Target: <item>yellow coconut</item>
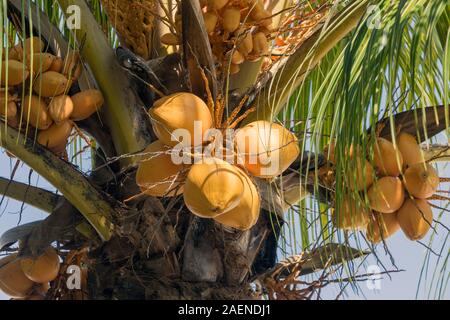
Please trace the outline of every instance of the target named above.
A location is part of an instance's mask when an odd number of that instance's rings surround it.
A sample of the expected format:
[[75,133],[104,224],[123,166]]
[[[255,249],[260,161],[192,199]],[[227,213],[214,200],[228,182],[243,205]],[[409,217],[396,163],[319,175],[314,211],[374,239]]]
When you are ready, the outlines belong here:
[[21,264],[19,259],[17,259],[17,254],[13,254],[6,257],[0,260],[0,290],[9,296],[13,298],[25,298],[29,294],[33,287],[34,282],[27,278],[21,268]]
[[51,150],[59,151],[63,145],[65,149],[67,140],[72,132],[73,126],[72,121],[64,121],[57,124],[55,123],[45,130],[41,130],[38,134],[37,139],[38,143],[46,147]]
[[439,177],[435,169],[431,165],[424,163],[419,163],[411,165],[405,172],[404,177],[404,183],[407,190],[411,195],[417,198],[421,199],[425,199],[431,197],[436,191],[440,182]]
[[203,15],[205,26],[207,33],[211,33],[214,31],[218,21],[218,17],[216,13],[212,12],[207,12],[203,14]]
[[41,74],[36,78],[33,89],[36,94],[45,97],[52,97],[61,95],[68,91],[70,87],[70,83],[68,79],[62,74],[52,71],[48,71]]
[[[206,131],[212,127],[212,116],[206,104],[198,97],[190,93],[176,93],[163,98],[155,102],[154,106],[149,111],[151,116],[153,129],[158,138],[166,145],[175,146],[181,142],[184,146],[197,146],[203,143],[203,138]],[[176,140],[176,137],[172,135],[173,131],[177,129],[184,129],[186,134],[191,134],[186,139],[180,138],[177,141],[172,141],[172,137]]]
[[35,75],[46,71],[49,70],[55,58],[56,57],[51,54],[47,53],[35,53],[32,55],[28,55],[26,59],[26,64],[31,73]]
[[298,156],[300,152],[297,139],[294,134],[282,126],[278,124],[265,121],[255,121],[243,127],[236,133],[235,140],[235,144],[238,157],[238,163],[243,166],[253,175],[258,177],[267,178],[278,176],[288,168]]
[[[374,170],[371,164],[366,159],[361,156],[357,156],[353,163],[346,169],[347,175],[346,173],[347,179],[347,185],[350,190],[357,190],[355,191],[367,190],[373,184]],[[351,166],[354,165],[354,167]]]
[[426,235],[430,228],[433,221],[433,215],[432,210],[430,206],[426,200],[420,199],[407,199],[403,205],[399,210],[397,215],[399,224],[404,233],[409,239],[414,241],[422,239]]
[[242,39],[239,43],[237,47],[238,51],[245,57],[253,51],[253,38],[251,33],[249,31]]
[[160,39],[162,44],[169,45],[178,45],[181,43],[179,37],[172,33],[165,33],[167,34],[163,34]]
[[338,211],[336,207],[332,212],[333,220],[334,225],[338,228],[346,230],[359,230],[365,228],[369,221],[369,217],[370,211],[365,205],[359,198],[358,196],[350,195],[346,195],[342,200]]
[[414,136],[410,134],[405,132],[401,132],[397,138],[397,144],[400,151],[403,157],[405,167],[406,166],[411,166],[411,165],[424,162],[424,158],[420,146],[417,141],[417,140]]
[[17,106],[15,102],[13,101],[11,101],[6,103],[6,107],[5,108],[5,103],[0,104],[0,115],[1,117],[10,118],[15,118],[15,117],[17,114]]
[[[15,86],[23,83],[29,76],[29,72],[26,66],[22,62],[14,60],[9,60],[5,61],[2,61],[1,80],[1,86]],[[8,75],[8,79],[6,78]]]
[[394,147],[393,143],[383,138],[377,138],[374,147],[374,162],[380,173],[384,176],[391,176],[395,177],[399,175],[403,166],[403,158],[401,152]]
[[234,64],[238,65],[243,63],[245,60],[244,56],[238,51],[236,50],[235,52],[234,50],[231,56],[231,63]]
[[257,33],[253,35],[253,52],[257,55],[259,56],[268,54],[269,50],[269,46],[268,41],[266,35],[262,32],[257,32]]
[[247,230],[256,224],[260,213],[260,199],[258,191],[256,187],[248,175],[239,169],[239,172],[244,182],[244,191],[237,207],[223,214],[216,216],[214,220],[226,226],[240,230]]
[[43,254],[35,259],[31,258],[21,258],[20,263],[21,267],[25,275],[31,280],[37,283],[47,283],[54,280],[57,276],[59,272],[60,266],[60,262],[59,257],[55,249],[48,247]]
[[244,191],[244,180],[238,168],[222,160],[215,158],[209,158],[192,166],[187,177],[184,189],[184,200],[186,205],[191,212],[201,217],[208,218],[212,218],[229,211],[238,205]]
[[61,73],[63,72],[64,64],[64,60],[60,57],[54,57],[53,61],[48,71],[52,71],[56,72]]
[[48,114],[48,109],[47,105],[43,99],[37,96],[33,95],[26,95],[22,103],[22,111],[23,109],[22,117],[24,122],[38,129],[43,130],[48,129],[53,122],[49,113]]
[[72,96],[71,99],[73,103],[73,110],[71,114],[71,118],[75,121],[80,121],[86,119],[99,110],[102,106],[104,102],[104,99],[101,91],[94,89],[90,89],[88,90],[82,91]]
[[16,97],[8,93],[4,89],[0,89],[0,116],[7,118],[14,118],[17,114],[17,106],[15,101]]
[[239,28],[241,18],[240,9],[237,7],[230,7],[225,9],[222,15],[223,20],[222,22],[224,30],[228,32],[233,32]]
[[82,64],[80,55],[78,51],[70,51],[66,56],[64,60],[62,74],[73,81],[76,81],[80,76],[82,72]]
[[14,46],[9,50],[9,59],[15,60],[18,61],[22,61],[23,59],[23,48],[21,44],[18,44]]
[[142,156],[138,159],[139,165],[136,175],[136,182],[143,192],[149,195],[159,197],[180,195],[183,191],[182,183],[184,179],[182,172],[185,167],[183,164],[175,164],[172,160],[169,147],[165,146],[162,142],[158,140],[149,145],[142,153]]
[[370,207],[374,210],[381,213],[392,213],[398,210],[402,205],[404,201],[405,194],[403,185],[400,179],[395,177],[383,177],[383,178],[376,180],[368,192],[368,196]]
[[30,37],[25,40],[23,45],[25,56],[29,55],[33,53],[39,53],[44,51],[45,49],[45,45],[43,41],[38,37]]
[[377,213],[373,213],[369,222],[367,226],[366,233],[366,237],[370,242],[374,243],[378,243],[386,239],[398,231],[400,227],[398,220],[397,213],[385,214]]
[[68,95],[63,95],[52,98],[48,106],[49,113],[52,118],[56,124],[58,124],[70,118],[74,108],[72,100]]
[[236,64],[231,64],[229,69],[229,73],[230,75],[237,74],[240,70],[240,66]]

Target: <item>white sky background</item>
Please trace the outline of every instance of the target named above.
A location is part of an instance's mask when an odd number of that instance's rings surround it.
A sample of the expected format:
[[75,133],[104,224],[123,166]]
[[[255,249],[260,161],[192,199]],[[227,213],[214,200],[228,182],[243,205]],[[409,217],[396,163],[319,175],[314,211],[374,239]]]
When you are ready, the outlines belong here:
[[[407,271],[392,274],[392,279],[385,275],[381,281],[381,290],[377,291],[369,290],[364,282],[359,285],[361,291],[358,296],[348,287],[346,299],[415,299],[419,276],[422,268],[426,250],[423,246],[415,242],[409,241],[400,230],[399,232],[387,240],[390,251],[395,259],[397,267]],[[19,214],[22,203],[6,198],[0,209],[0,234],[17,225],[19,220]],[[46,218],[47,214],[26,204],[22,213],[21,224]],[[8,178],[15,162],[11,162],[1,149],[0,154],[0,176]],[[54,191],[54,188],[49,183],[35,173],[32,174],[31,184]],[[29,168],[22,164],[16,173],[15,180],[28,183]],[[323,290],[322,298],[334,299],[339,292],[339,286],[330,286]],[[447,235],[446,229],[438,228],[439,233],[432,248],[440,249]],[[383,247],[378,247],[378,254],[388,270],[393,270],[389,257],[385,255]],[[419,292],[418,299],[436,298],[434,292],[428,297],[428,285]],[[440,166],[439,174],[450,178],[450,168],[446,166]],[[443,223],[450,228],[450,213],[444,213]],[[448,286],[441,298],[450,299],[450,288]],[[89,166],[89,152],[85,152],[84,162],[85,168]],[[429,281],[434,269],[435,259],[432,259],[430,264]],[[442,259],[447,258],[449,247],[447,243],[442,254]],[[450,184],[442,184],[440,190],[450,190]],[[6,295],[0,292],[0,299],[9,299]],[[376,262],[374,258],[370,256],[369,265]],[[431,232],[422,242],[427,243]],[[446,206],[442,202],[439,206]],[[450,277],[447,273],[446,278]]]

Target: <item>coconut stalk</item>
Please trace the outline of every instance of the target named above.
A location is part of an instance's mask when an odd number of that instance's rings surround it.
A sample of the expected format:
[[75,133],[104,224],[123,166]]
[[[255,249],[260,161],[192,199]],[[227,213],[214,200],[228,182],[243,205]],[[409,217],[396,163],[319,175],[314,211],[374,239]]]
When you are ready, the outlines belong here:
[[424,154],[425,161],[438,162],[446,162],[450,161],[450,147],[449,145],[445,145],[433,144],[433,145],[426,146],[428,145],[422,145],[422,149]]
[[[261,71],[263,60],[264,59],[260,59],[256,61],[245,61],[240,67],[240,72],[229,77],[229,90],[237,90],[238,93],[243,94],[253,87],[257,80]],[[282,21],[283,14],[277,14],[293,4],[293,0],[282,0],[280,1],[272,1],[269,5],[268,9],[274,14],[276,14],[272,19],[272,25],[274,29],[277,29]]]
[[290,56],[282,63],[278,65],[272,73],[273,75],[271,79],[262,85],[261,89],[259,89],[254,100],[257,106],[257,111],[249,116],[244,122],[246,124],[258,120],[265,120],[270,121],[274,119],[282,109],[294,91],[332,48],[355,28],[365,13],[368,1],[364,0],[351,1],[344,9],[343,9],[332,17],[330,21],[319,28]]
[[78,171],[73,166],[59,158],[51,152],[33,141],[25,137],[16,130],[8,126],[4,123],[0,121],[0,140],[1,146],[19,158],[49,182],[62,193],[67,200],[76,207],[97,232],[102,240],[108,240],[111,236],[111,220],[114,214],[115,210],[105,196],[101,193]]
[[[145,148],[150,143],[150,136],[147,130],[148,122],[136,96],[132,91],[128,89],[130,82],[125,72],[121,67],[117,60],[114,52],[107,40],[103,32],[94,18],[85,1],[79,0],[58,0],[64,14],[70,5],[77,5],[80,9],[81,28],[74,32],[78,43],[83,43],[81,54],[90,67],[95,78],[105,98],[106,106],[101,112],[101,116],[105,119],[107,124],[110,129],[113,142],[118,155],[122,155],[137,152]],[[133,160],[130,156],[122,159],[122,164],[128,164]]]
[[48,213],[52,212],[61,196],[47,190],[16,181],[0,177],[0,194],[15,200],[23,202]]
[[208,80],[213,100],[215,100],[218,92],[215,66],[210,44],[199,2],[195,0],[182,0],[181,5],[182,14],[183,46],[185,64],[188,70],[193,93],[202,98],[205,94],[205,86],[199,69],[203,69]]

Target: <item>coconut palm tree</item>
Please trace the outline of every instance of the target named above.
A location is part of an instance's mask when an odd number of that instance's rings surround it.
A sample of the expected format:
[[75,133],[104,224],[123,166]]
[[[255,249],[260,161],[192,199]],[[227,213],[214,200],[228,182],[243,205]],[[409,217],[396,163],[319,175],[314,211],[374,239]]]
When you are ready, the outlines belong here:
[[[449,128],[450,42],[450,4],[446,1],[367,0],[319,1],[287,0],[280,1],[114,0],[87,1],[81,0],[8,0],[1,3],[0,22],[3,44],[0,48],[3,93],[0,133],[1,147],[52,184],[59,193],[0,177],[0,193],[50,213],[46,219],[12,228],[0,238],[0,248],[10,253],[18,251],[18,259],[37,258],[51,245],[55,245],[62,260],[60,272],[45,295],[49,299],[235,299],[249,298],[308,299],[320,296],[320,289],[335,282],[343,291],[368,277],[362,270],[367,256],[377,256],[377,248],[389,249],[389,231],[380,231],[379,245],[372,244],[368,223],[381,229],[380,216],[369,211],[368,185],[359,190],[351,187],[359,178],[360,160],[356,153],[366,159],[361,170],[374,166],[376,170],[363,179],[381,178],[376,163],[377,138],[389,139],[397,151],[399,132],[408,133],[421,145],[421,154],[427,162],[446,161],[449,147],[435,143],[433,137]],[[146,148],[159,137],[152,113],[158,100],[176,92],[192,92],[206,103],[221,128],[243,127],[256,121],[281,124],[295,134],[300,152],[283,173],[271,178],[250,177],[258,189],[259,216],[251,228],[231,228],[218,221],[192,214],[176,191],[161,197],[152,196],[136,184],[136,169],[152,155]],[[44,42],[45,51],[59,57],[80,56],[67,75],[82,67],[81,76],[70,83],[65,93],[71,96],[95,88],[100,90],[104,104],[88,117],[72,123],[71,148],[58,153],[39,143],[39,132],[29,125],[29,114],[25,116],[26,96],[40,80],[24,65],[17,77],[32,73],[28,79],[8,88],[14,47],[31,36],[39,37]],[[427,219],[424,227],[431,234],[424,269],[435,250],[441,253],[431,282],[438,298],[444,293],[448,278],[445,272],[449,253],[448,242],[435,244],[434,235],[448,230],[444,223],[446,194],[437,192],[429,200],[435,211],[433,220]],[[364,198],[350,214],[351,228],[340,229],[335,213],[346,207],[346,196]],[[67,285],[71,265],[81,266],[81,288],[72,290]],[[19,106],[19,125],[8,118],[9,91]],[[82,170],[77,155],[91,153],[90,170]],[[360,230],[352,222],[363,213],[368,215]],[[244,47],[248,35],[253,49]],[[38,289],[34,286],[24,295],[28,296]],[[151,168],[165,172],[167,166]],[[398,181],[406,181],[402,172]]]

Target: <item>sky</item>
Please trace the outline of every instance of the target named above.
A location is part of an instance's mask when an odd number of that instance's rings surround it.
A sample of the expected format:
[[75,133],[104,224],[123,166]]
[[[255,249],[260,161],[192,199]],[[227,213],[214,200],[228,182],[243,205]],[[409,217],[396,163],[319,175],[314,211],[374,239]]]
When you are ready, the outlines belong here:
[[[346,289],[346,295],[341,298],[348,299],[415,299],[426,252],[425,247],[409,240],[400,231],[386,241],[390,252],[394,258],[397,268],[405,271],[392,274],[390,278],[384,275],[374,286],[372,281],[369,286],[364,282],[359,284],[359,292],[355,292],[350,289]],[[20,214],[22,203],[12,200],[5,199],[0,208],[0,234],[17,225],[20,219],[21,224],[46,218],[47,214],[28,205],[24,206],[22,214]],[[449,243],[445,242],[449,231],[438,227],[433,244],[434,251],[442,251],[440,261],[446,260],[449,254]],[[0,154],[0,177],[10,178],[11,169],[15,164],[1,149]],[[34,172],[31,176],[31,184],[52,191],[56,190],[48,183]],[[377,253],[380,259],[388,270],[396,269],[391,262],[389,255],[385,254],[383,247],[377,246]],[[429,285],[422,286],[417,295],[417,299],[433,299],[440,296],[434,292],[429,293]],[[337,285],[327,287],[323,290],[322,297],[326,299],[335,299],[340,290]],[[25,165],[21,165],[14,178],[18,181],[28,182],[29,168]],[[428,283],[430,282],[436,263],[437,257],[433,256],[429,262]],[[450,177],[450,168],[445,165],[439,165],[439,172],[440,176]],[[443,213],[443,224],[450,227],[450,213]],[[450,299],[450,287],[441,293],[440,298]],[[376,261],[373,256],[369,256],[366,265],[376,265]],[[450,190],[450,184],[442,184],[440,190]],[[427,243],[432,233],[430,232],[422,242]],[[0,300],[9,298],[0,292]],[[444,278],[449,278],[448,270]],[[85,158],[84,162],[89,163],[89,159]],[[445,206],[444,202],[437,205]],[[435,211],[435,218],[438,213]]]

